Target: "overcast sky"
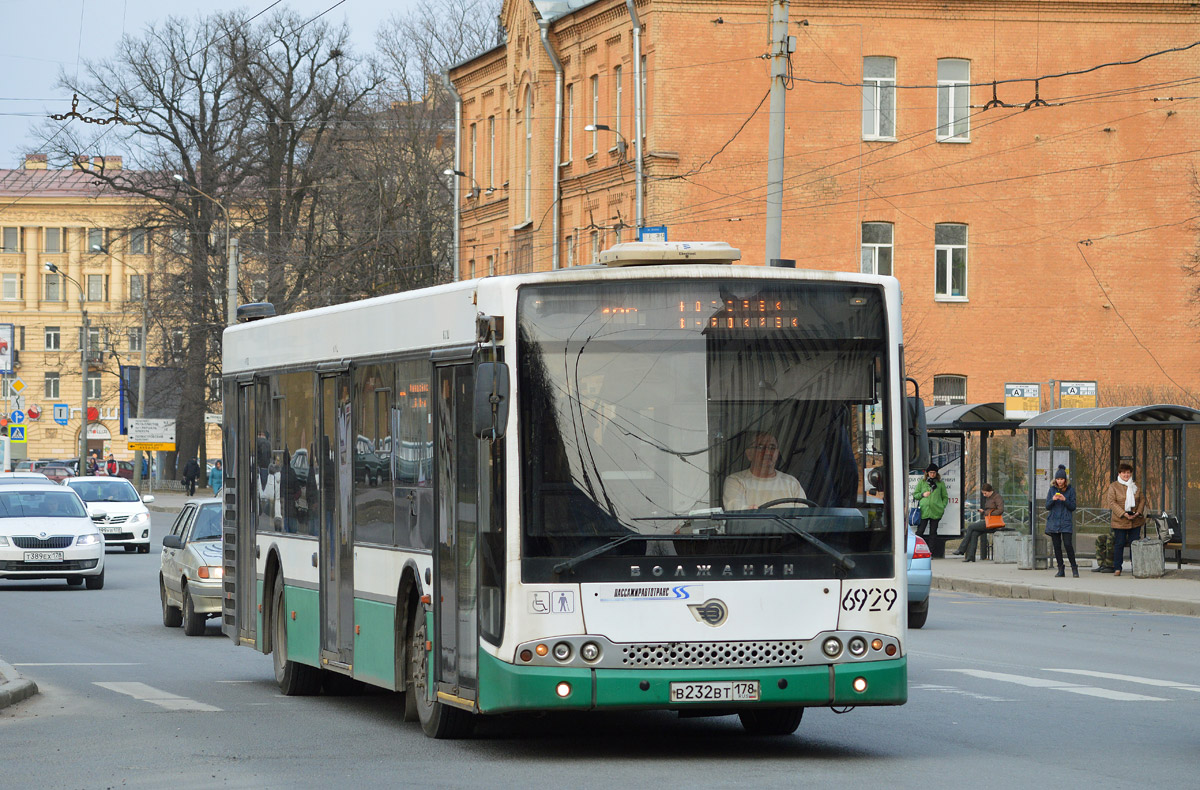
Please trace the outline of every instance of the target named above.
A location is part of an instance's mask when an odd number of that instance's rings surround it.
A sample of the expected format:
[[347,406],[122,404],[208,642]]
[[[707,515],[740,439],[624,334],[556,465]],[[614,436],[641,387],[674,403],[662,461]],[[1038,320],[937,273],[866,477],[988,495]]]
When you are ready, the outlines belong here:
[[[167,15],[193,15],[198,7],[206,13],[241,8],[253,14],[271,5],[274,0],[179,2],[175,0],[0,0],[6,32],[0,45],[0,169],[21,167],[24,153],[38,150],[33,133],[48,114],[69,112],[71,95],[55,87],[60,68],[74,74],[77,60],[97,59],[111,55],[123,32],[138,35],[147,24]],[[354,49],[361,53],[373,50],[375,31],[392,14],[404,12],[420,0],[323,0],[287,0],[279,6],[288,6],[307,19],[334,7],[322,18],[336,25],[345,20],[350,27]]]

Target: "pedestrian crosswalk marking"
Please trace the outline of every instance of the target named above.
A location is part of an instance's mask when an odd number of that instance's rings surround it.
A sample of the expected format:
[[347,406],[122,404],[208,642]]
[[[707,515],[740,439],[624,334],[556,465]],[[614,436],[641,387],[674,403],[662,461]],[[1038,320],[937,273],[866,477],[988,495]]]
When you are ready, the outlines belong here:
[[1163,698],[1129,693],[1047,679],[981,670],[969,669],[951,669],[950,671],[968,675],[974,677],[1036,688],[1042,688],[1119,701],[1168,701]]
[[1098,678],[1123,681],[1131,683],[1196,692],[1200,692],[1200,686],[1182,683],[1174,681],[1126,675],[1122,674],[1080,669],[1046,668],[1042,671],[1066,673]]
[[220,712],[222,709],[161,690],[140,682],[96,682],[93,684],[121,694],[130,696],[137,700],[147,702],[169,710],[182,711]]

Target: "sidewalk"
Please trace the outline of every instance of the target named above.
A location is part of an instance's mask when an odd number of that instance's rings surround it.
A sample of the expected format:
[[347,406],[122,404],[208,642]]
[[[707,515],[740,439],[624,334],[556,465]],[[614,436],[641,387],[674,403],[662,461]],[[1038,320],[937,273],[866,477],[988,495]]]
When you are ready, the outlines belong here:
[[211,489],[198,487],[194,497],[189,497],[186,492],[174,491],[152,491],[155,501],[147,505],[148,510],[159,512],[177,513],[188,500],[195,499],[205,499],[213,496]]
[[1065,578],[1055,578],[1056,568],[1044,570],[1021,570],[1013,563],[997,564],[987,559],[965,564],[958,556],[933,560],[933,588],[1005,598],[1030,599],[1200,617],[1200,566],[1186,565],[1178,571],[1169,562],[1165,576],[1158,578],[1137,578],[1132,575],[1131,563],[1126,562],[1121,577],[1092,571],[1091,560],[1081,560],[1079,578],[1071,577],[1069,569]]
[[12,666],[0,659],[0,710],[30,697],[38,693],[38,688],[34,682],[20,676]]

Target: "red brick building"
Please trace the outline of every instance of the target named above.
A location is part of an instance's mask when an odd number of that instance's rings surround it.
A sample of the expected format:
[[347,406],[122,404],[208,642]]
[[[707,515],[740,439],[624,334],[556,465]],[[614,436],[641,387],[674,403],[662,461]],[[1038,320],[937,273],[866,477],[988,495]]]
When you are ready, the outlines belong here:
[[[904,285],[909,371],[942,401],[999,401],[1006,381],[1097,380],[1100,395],[1139,385],[1195,406],[1200,392],[1200,332],[1185,266],[1196,247],[1196,129],[1200,123],[1200,8],[1182,1],[894,2],[815,2],[790,5],[789,33],[795,37],[787,95],[782,254],[806,268],[894,273]],[[600,248],[636,238],[638,225],[667,227],[671,240],[724,240],[742,249],[744,265],[763,265],[772,5],[762,2],[505,0],[501,15],[508,43],[452,68],[450,78],[461,99],[459,270],[463,278],[586,264]]]

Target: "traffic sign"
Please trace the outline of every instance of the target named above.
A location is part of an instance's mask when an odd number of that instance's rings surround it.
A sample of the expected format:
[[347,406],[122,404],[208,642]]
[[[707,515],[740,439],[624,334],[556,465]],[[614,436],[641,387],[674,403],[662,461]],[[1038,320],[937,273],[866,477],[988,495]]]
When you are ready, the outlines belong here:
[[59,404],[54,404],[52,408],[53,412],[53,418],[56,423],[62,426],[67,426],[69,419],[70,409],[69,404],[61,403]]
[[20,394],[24,390],[26,386],[24,382],[20,378],[16,378],[11,381],[10,386],[13,393]]
[[128,425],[128,448],[132,450],[169,451],[175,451],[175,435],[176,421],[172,419],[130,419]]
[[25,426],[13,425],[9,427],[9,435],[10,441],[21,443],[27,442],[25,430]]
[[11,414],[11,421],[16,424],[20,424],[24,423],[25,419],[25,413],[19,410],[14,410]]

